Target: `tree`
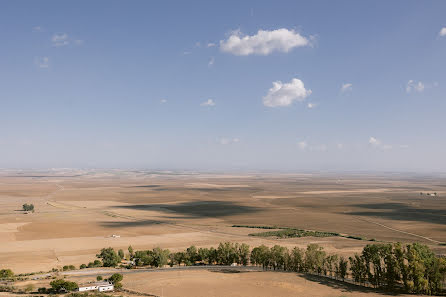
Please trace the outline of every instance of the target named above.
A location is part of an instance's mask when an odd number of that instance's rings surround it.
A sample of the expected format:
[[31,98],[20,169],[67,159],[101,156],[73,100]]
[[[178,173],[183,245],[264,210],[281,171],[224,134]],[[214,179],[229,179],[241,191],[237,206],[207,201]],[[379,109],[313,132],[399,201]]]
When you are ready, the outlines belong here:
[[115,267],[121,260],[114,250],[114,249],[110,247],[108,248],[103,248],[101,251],[101,253],[95,256],[102,259],[103,265],[105,267]]
[[323,270],[323,266],[326,253],[323,250],[323,248],[316,244],[309,244],[305,253],[305,263],[306,271],[321,274],[322,270]]
[[365,266],[363,257],[357,254],[355,254],[355,256],[349,258],[352,275],[354,281],[360,284],[364,283],[366,279],[367,274],[366,273],[366,266]]
[[162,267],[166,265],[167,265],[169,257],[170,251],[167,249],[165,249],[165,250],[158,247],[157,247],[153,249],[152,254],[152,263],[149,265],[156,267]]
[[28,204],[26,203],[22,205],[23,210],[26,211],[30,211],[34,212],[34,205],[32,204]]
[[99,275],[98,275],[96,279],[98,281],[104,280],[103,279],[103,277]]
[[238,246],[238,251],[237,249],[238,255],[238,259],[237,263],[242,265],[245,266],[248,264],[250,252],[249,245],[242,243],[242,244]]
[[217,251],[217,259],[218,257],[217,263],[223,265],[230,265],[236,261],[238,257],[237,256],[236,248],[235,248],[234,244],[233,244],[229,242],[224,242],[226,243],[220,243],[218,248]]
[[335,272],[335,268],[334,268],[338,260],[338,256],[336,255],[330,255],[325,259],[324,266],[324,274],[326,275],[333,276]]
[[283,269],[285,262],[285,254],[287,251],[288,250],[284,247],[278,245],[274,245],[270,250],[271,262],[271,264],[274,270],[279,269]]
[[118,273],[114,273],[108,280],[112,283],[113,283],[115,288],[121,288],[122,286],[122,284],[120,283],[123,279],[123,275]]
[[86,264],[81,264],[80,267],[80,269],[84,269],[88,267],[87,266]]
[[128,247],[128,251],[131,259],[132,259],[134,255],[134,251],[132,246],[131,245]]
[[338,277],[344,281],[347,274],[347,272],[348,262],[343,258],[345,257],[340,257],[339,262],[337,268],[337,273]]
[[290,268],[291,270],[297,272],[303,272],[305,268],[305,264],[304,259],[305,252],[304,250],[297,247],[296,247],[291,251]]
[[121,249],[118,250],[118,255],[121,260],[124,259],[124,251]]
[[187,247],[186,254],[186,265],[193,265],[197,260],[198,262],[198,252],[197,248],[193,245],[188,248]]
[[0,278],[12,278],[14,275],[13,271],[10,269],[1,269],[0,272]]
[[209,249],[207,248],[199,248],[198,251],[198,256],[199,260],[204,262],[205,263],[209,264]]
[[52,288],[55,292],[61,292],[64,290],[69,291],[73,291],[77,289],[78,289],[78,284],[74,282],[66,281],[62,279],[51,281],[50,284]]

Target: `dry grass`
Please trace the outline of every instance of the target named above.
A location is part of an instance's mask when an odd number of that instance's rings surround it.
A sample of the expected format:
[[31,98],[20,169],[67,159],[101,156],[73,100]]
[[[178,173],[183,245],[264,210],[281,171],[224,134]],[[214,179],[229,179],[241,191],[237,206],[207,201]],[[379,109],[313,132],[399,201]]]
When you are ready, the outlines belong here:
[[[112,171],[106,172],[67,172],[35,173],[3,172],[0,177],[0,263],[18,272],[27,272],[45,270],[69,264],[77,265],[91,261],[100,248],[109,246],[126,249],[129,244],[137,249],[159,247],[179,250],[193,244],[200,246],[214,246],[223,241],[246,242],[252,246],[261,244],[272,245],[279,243],[286,246],[305,246],[309,243],[316,242],[325,247],[327,251],[347,255],[360,251],[367,242],[337,237],[321,238],[310,237],[281,239],[251,237],[252,230],[229,227],[233,225],[266,225],[341,233],[384,241],[424,242],[440,253],[445,253],[446,248],[435,243],[446,238],[446,185],[444,177],[421,177],[394,175],[378,176],[363,175],[357,176],[313,175],[240,175],[180,174]],[[34,203],[36,213],[25,214],[20,210],[22,203]],[[419,194],[419,192],[439,192],[439,197],[434,198]],[[111,234],[118,234],[121,238],[111,238]]]

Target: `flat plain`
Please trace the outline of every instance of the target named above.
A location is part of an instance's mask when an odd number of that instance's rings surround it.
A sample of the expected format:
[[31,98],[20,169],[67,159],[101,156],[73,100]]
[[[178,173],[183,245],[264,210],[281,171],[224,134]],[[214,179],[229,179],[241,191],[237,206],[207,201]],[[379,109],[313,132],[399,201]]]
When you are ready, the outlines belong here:
[[[199,247],[215,246],[224,241],[246,243],[253,247],[261,244],[305,247],[310,243],[319,243],[327,252],[348,256],[360,251],[371,240],[381,242],[421,242],[428,245],[438,254],[446,254],[446,206],[446,176],[439,175],[379,174],[276,174],[260,173],[230,174],[100,170],[5,171],[0,172],[0,268],[11,268],[17,273],[46,271],[66,265],[87,263],[95,259],[95,254],[103,247],[147,249],[159,246],[174,251],[183,250],[192,245]],[[205,271],[164,272],[150,275],[151,282],[144,283],[144,274],[136,274],[126,278],[125,283],[139,290],[158,294],[161,287],[168,287],[163,296],[194,296],[192,283],[205,279],[210,288],[226,287],[228,281],[240,288],[249,288],[223,296],[248,296],[245,292],[252,292],[253,296],[272,296],[270,290],[276,290],[276,296],[295,296],[297,291],[308,296],[353,296],[339,288],[310,281],[290,273],[256,272],[234,275]],[[236,228],[232,225],[269,226],[286,227],[340,233],[345,237],[312,237],[290,238],[255,237],[248,234],[263,231],[249,228]],[[21,210],[23,203],[34,203],[35,213],[26,213]],[[360,292],[369,296],[375,293]],[[217,293],[205,296],[222,296]],[[435,192],[437,196],[426,195]]]

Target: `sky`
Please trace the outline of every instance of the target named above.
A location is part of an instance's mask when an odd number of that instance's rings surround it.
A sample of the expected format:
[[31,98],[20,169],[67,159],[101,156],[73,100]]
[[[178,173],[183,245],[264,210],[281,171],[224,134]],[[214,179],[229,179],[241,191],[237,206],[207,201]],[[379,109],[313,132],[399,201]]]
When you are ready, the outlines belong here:
[[149,169],[231,171],[245,170],[306,171],[377,171],[446,172],[446,1],[147,1],[19,1],[0,1],[0,168],[145,168]]

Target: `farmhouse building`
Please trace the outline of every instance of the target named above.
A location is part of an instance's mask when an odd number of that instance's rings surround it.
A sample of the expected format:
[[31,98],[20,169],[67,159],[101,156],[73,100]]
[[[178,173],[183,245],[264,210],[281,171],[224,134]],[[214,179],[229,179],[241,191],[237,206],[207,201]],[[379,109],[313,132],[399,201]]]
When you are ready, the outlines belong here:
[[80,285],[78,290],[81,292],[84,291],[93,291],[95,290],[101,292],[112,291],[114,290],[114,286],[112,283],[108,282],[96,282],[94,283],[89,283],[81,285]]

